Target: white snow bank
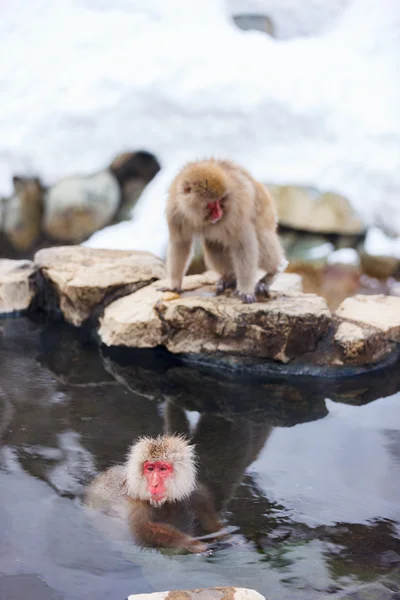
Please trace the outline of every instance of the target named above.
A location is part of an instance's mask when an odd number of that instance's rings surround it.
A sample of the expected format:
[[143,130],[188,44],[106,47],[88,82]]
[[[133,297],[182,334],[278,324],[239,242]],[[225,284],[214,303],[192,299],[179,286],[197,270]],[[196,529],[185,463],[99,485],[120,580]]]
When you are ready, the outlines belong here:
[[394,238],[390,238],[384,234],[385,233],[376,227],[369,229],[365,241],[365,250],[367,254],[374,256],[389,256],[394,257],[400,260],[400,237]]
[[342,248],[332,252],[328,258],[328,264],[337,264],[359,266],[360,262],[359,254],[355,249],[351,248]]
[[[132,223],[111,227],[94,235],[87,245],[120,248],[147,248],[163,255],[167,239],[164,212],[165,191],[174,172],[183,161],[212,154],[231,157],[245,164],[255,176],[265,181],[306,183],[346,194],[367,220],[373,219],[383,197],[398,212],[400,185],[400,91],[396,82],[396,62],[400,52],[400,14],[394,0],[353,0],[333,30],[321,37],[274,40],[259,32],[242,32],[232,23],[228,5],[221,0],[194,2],[151,0],[64,0],[63,4],[45,0],[16,0],[4,9],[0,23],[1,54],[8,59],[0,62],[1,101],[0,192],[9,192],[12,172],[38,172],[48,184],[67,174],[99,170],[121,151],[143,147],[155,153],[165,167],[148,188],[139,203]],[[293,1],[294,12],[300,4]]]

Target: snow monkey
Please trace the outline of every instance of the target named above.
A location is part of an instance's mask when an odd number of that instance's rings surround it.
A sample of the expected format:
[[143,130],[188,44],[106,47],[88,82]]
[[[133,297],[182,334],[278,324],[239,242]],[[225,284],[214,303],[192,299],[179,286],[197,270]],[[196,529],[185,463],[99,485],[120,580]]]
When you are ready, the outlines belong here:
[[[236,288],[237,295],[246,303],[256,302],[255,293],[261,293],[268,296],[269,287],[275,275],[285,267],[284,253],[277,232],[277,219],[274,201],[265,187],[254,179],[248,171],[231,161],[210,159],[186,164],[171,183],[167,205],[167,218],[170,237],[167,259],[167,267],[169,279],[168,289],[180,292],[183,277],[188,267],[194,238],[199,237],[202,241],[204,255],[207,265],[219,273],[221,277],[217,284],[217,295],[229,288]],[[257,283],[257,268],[266,273]]]
[[89,506],[112,513],[127,515],[130,530],[136,542],[143,546],[150,547],[173,548],[197,554],[207,549],[206,545],[193,537],[196,533],[214,533],[222,527],[215,513],[212,500],[204,486],[197,484],[194,448],[183,436],[173,435],[165,435],[155,438],[143,437],[131,447],[125,464],[112,467],[100,474],[87,489],[85,501]]

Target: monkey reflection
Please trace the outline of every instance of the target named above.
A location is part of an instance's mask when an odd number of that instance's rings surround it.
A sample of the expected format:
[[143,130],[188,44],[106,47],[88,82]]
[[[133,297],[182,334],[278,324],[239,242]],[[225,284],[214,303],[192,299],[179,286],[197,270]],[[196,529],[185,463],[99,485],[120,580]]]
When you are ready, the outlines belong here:
[[183,434],[192,440],[196,447],[199,461],[199,480],[210,491],[216,511],[224,511],[241,481],[248,466],[254,462],[265,445],[273,429],[271,424],[264,421],[256,422],[248,418],[242,418],[238,417],[230,419],[214,414],[202,413],[198,422],[192,434],[185,410],[177,404],[168,400],[165,409],[166,432],[177,434]]
[[155,438],[142,438],[132,446],[125,464],[112,467],[99,475],[87,489],[85,500],[87,505],[97,509],[101,509],[110,514],[126,515],[131,533],[138,544],[147,547],[171,548],[192,553],[200,553],[207,549],[206,544],[194,538],[196,534],[217,532],[221,526],[205,487],[197,483],[194,448],[181,436],[166,435]]

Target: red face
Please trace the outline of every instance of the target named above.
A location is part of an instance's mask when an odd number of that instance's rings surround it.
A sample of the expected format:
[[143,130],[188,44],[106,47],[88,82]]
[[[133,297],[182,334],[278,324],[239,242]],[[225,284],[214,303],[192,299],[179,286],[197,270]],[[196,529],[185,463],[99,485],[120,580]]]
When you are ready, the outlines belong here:
[[152,500],[159,502],[165,499],[166,493],[166,489],[165,484],[168,477],[170,477],[173,472],[173,467],[171,463],[166,461],[145,461],[143,468],[143,473],[146,478],[148,491]]
[[216,200],[207,204],[207,207],[209,211],[209,218],[211,222],[213,224],[217,222],[222,218],[223,212],[223,206],[221,206],[221,199]]

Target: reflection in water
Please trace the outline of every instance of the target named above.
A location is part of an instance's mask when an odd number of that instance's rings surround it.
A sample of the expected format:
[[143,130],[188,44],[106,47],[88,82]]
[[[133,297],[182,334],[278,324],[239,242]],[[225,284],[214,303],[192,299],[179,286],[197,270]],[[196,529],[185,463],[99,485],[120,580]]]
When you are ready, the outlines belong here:
[[[269,380],[241,380],[183,366],[160,352],[100,352],[69,327],[39,325],[20,319],[1,322],[0,350],[0,598],[18,599],[34,572],[43,585],[32,583],[30,598],[125,598],[129,593],[210,585],[233,584],[254,587],[269,597],[306,599],[357,593],[357,597],[387,598],[400,589],[399,501],[400,493],[400,395],[374,402],[378,397],[397,393],[400,386],[399,368],[348,382],[279,379]],[[222,510],[234,533],[224,543],[214,544],[212,557],[164,557],[126,544],[103,534],[89,522],[80,500],[85,485],[101,470],[122,462],[129,445],[141,435],[155,436],[163,432],[186,432],[195,442],[199,458],[199,479],[211,489],[217,509]]]

